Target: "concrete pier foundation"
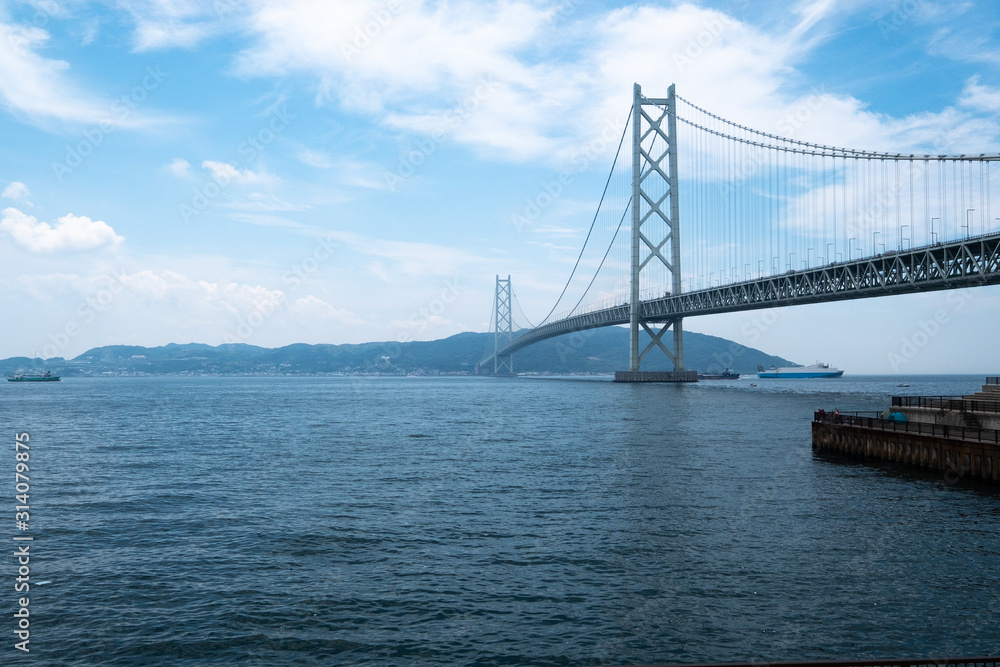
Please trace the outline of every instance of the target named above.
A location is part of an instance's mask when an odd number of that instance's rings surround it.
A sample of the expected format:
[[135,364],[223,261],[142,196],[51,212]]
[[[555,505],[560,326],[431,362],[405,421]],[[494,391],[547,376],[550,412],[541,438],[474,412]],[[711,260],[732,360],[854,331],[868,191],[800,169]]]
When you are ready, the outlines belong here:
[[888,422],[895,425],[896,430],[872,423],[887,421],[866,418],[842,417],[843,423],[821,420],[812,423],[813,450],[817,452],[835,453],[864,461],[878,461],[891,462],[941,472],[947,475],[973,479],[1000,485],[998,466],[1000,460],[1000,442],[996,441],[999,433],[927,424]]
[[614,382],[698,382],[697,371],[615,371]]

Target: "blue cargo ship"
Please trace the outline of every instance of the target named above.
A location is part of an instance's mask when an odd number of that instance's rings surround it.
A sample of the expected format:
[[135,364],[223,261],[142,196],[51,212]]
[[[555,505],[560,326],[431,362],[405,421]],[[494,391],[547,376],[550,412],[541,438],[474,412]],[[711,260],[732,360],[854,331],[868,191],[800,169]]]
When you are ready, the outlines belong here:
[[844,371],[832,367],[828,364],[818,362],[809,366],[776,368],[772,366],[770,369],[766,370],[762,366],[758,366],[758,377],[763,379],[770,378],[838,378],[842,376]]

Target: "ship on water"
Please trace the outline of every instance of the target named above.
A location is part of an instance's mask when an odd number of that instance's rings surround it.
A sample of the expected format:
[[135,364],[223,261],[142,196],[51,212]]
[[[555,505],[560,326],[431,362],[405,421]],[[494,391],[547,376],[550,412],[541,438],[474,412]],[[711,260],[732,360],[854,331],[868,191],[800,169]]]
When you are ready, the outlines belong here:
[[707,373],[698,372],[698,380],[734,380],[740,378],[740,374],[727,368],[722,372],[705,372]]
[[53,375],[48,371],[41,374],[37,374],[15,373],[7,378],[8,382],[48,382],[59,381],[61,380],[60,376]]
[[765,370],[762,365],[758,365],[758,378],[764,379],[769,378],[838,378],[842,376],[845,371],[834,368],[825,363],[817,362],[809,366],[775,368],[773,365],[770,369]]

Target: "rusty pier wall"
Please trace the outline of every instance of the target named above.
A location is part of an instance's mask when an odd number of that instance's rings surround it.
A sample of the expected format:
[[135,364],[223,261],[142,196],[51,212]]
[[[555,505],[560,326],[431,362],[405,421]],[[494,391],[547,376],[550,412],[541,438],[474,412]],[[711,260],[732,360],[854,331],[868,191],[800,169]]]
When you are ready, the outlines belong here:
[[820,453],[833,453],[865,461],[880,461],[891,462],[1000,485],[1000,445],[993,442],[971,440],[960,437],[947,437],[939,433],[928,434],[902,430],[882,429],[859,423],[831,423],[827,421],[813,421],[812,426],[813,451]]

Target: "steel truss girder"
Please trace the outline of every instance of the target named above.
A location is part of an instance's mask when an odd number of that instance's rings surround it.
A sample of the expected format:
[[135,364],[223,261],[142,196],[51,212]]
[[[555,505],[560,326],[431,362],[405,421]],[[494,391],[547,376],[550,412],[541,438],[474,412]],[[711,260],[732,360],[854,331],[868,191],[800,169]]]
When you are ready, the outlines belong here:
[[881,255],[851,262],[839,263],[804,271],[794,271],[778,276],[748,281],[650,301],[642,304],[641,313],[644,319],[710,314],[771,307],[871,297],[895,294],[979,286],[1000,283],[1000,233],[982,237]]
[[[640,303],[640,323],[648,324],[676,321],[683,317],[913,293],[965,288],[1000,284],[1000,233],[930,246],[806,270],[671,296]],[[601,327],[628,324],[630,320],[630,305],[625,304],[566,318],[531,330],[500,347],[497,353],[508,355],[539,341],[569,333]],[[486,355],[481,365],[489,363],[493,355]]]

